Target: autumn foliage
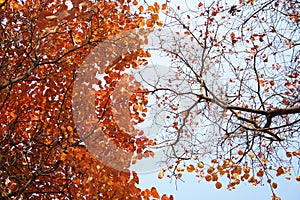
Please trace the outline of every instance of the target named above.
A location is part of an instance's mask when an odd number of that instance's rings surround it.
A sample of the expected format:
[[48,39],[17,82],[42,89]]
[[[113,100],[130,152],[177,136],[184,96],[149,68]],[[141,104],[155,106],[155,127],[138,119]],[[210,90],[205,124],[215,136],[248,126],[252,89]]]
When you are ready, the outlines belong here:
[[[178,45],[172,49],[162,48],[165,53],[173,59],[169,67],[178,72],[177,76],[169,82],[176,84],[181,81],[182,85],[187,84],[185,88],[178,86],[170,87],[150,86],[149,93],[166,92],[156,103],[168,111],[168,119],[173,121],[168,130],[169,135],[176,133],[172,143],[164,143],[170,150],[170,157],[176,160],[170,163],[158,173],[158,178],[169,177],[174,177],[178,180],[184,178],[184,172],[194,173],[201,180],[214,183],[217,190],[225,186],[230,190],[235,189],[242,182],[247,182],[254,186],[269,184],[272,191],[273,199],[279,198],[275,195],[277,187],[276,178],[283,175],[288,180],[299,181],[299,120],[300,114],[299,83],[299,57],[300,53],[299,44],[300,39],[299,24],[299,3],[295,1],[247,1],[241,0],[237,3],[220,1],[203,1],[197,4],[188,6],[178,5],[168,8],[166,13],[166,22],[165,27],[172,28],[178,37],[167,38]],[[189,98],[190,104],[180,103],[185,99]],[[180,37],[184,37],[188,42],[184,43]],[[220,181],[229,180],[226,184]]]
[[[155,187],[142,190],[138,188],[139,178],[137,173],[128,170],[129,165],[144,158],[155,156],[150,147],[165,148],[169,150],[169,161],[158,173],[158,179],[167,178],[184,179],[184,172],[194,173],[201,180],[212,183],[218,189],[225,187],[230,190],[235,189],[243,181],[255,186],[264,183],[270,184],[273,199],[279,199],[276,195],[277,184],[276,177],[285,176],[287,180],[300,181],[298,161],[300,157],[299,141],[300,114],[300,61],[299,2],[291,0],[272,0],[268,1],[240,0],[237,5],[217,1],[213,3],[199,2],[188,8],[168,2],[160,5],[156,2],[151,5],[145,1],[130,0],[106,1],[82,0],[32,1],[0,0],[0,189],[0,199],[156,199],[169,200],[174,199],[172,195],[160,194]],[[167,66],[178,74],[170,78],[166,87],[159,84],[146,86],[135,81],[133,77],[125,73],[127,69],[135,69],[146,65],[151,53],[141,47],[148,42],[145,37],[140,37],[142,30],[150,32],[157,27],[172,31],[166,40],[161,40],[160,52],[171,59]],[[140,130],[135,130],[136,125],[144,122],[151,107],[147,104],[152,95],[156,105],[167,113],[163,121],[165,138],[150,139]],[[81,81],[80,72],[91,70],[88,75],[93,77],[98,73],[106,75],[95,84],[100,88],[96,91],[88,90],[86,85],[95,83]],[[169,42],[176,44],[170,48],[163,45]],[[189,99],[189,104],[182,105],[183,99]],[[95,98],[93,102],[87,100],[88,95]],[[164,23],[159,20],[160,15],[165,17]],[[129,107],[129,113],[120,111]],[[125,33],[126,37],[121,40],[119,36]],[[87,109],[78,111],[79,106]],[[95,65],[98,71],[93,71]]]
[[[123,1],[108,2],[102,1],[22,1],[6,0],[0,2],[0,9],[1,26],[0,35],[1,39],[0,93],[0,150],[0,175],[1,199],[55,199],[141,199],[144,193],[137,186],[139,180],[136,173],[125,170],[120,171],[105,165],[87,150],[74,125],[72,109],[72,94],[76,73],[89,53],[99,44],[110,37],[122,32],[140,27],[153,27],[158,21],[157,13],[159,8],[157,4],[144,11],[141,5],[134,14],[131,10],[132,3],[137,6],[137,2]],[[135,140],[135,136],[127,133],[111,118],[112,111],[109,107],[109,96],[112,89],[126,67],[136,67],[137,57],[149,56],[146,52],[136,49],[106,68],[107,72],[112,68],[119,70],[108,74],[106,87],[97,94],[101,101],[97,103],[102,109],[98,116],[101,121],[98,127],[105,127],[104,135],[111,138],[115,144],[121,148],[132,152],[139,150],[142,155],[143,144],[147,142],[147,138]],[[145,197],[159,196],[154,187]],[[104,146],[97,146],[101,150],[105,150]],[[101,56],[110,56],[102,52]],[[132,102],[137,98],[132,97]],[[120,161],[119,156],[116,161]]]

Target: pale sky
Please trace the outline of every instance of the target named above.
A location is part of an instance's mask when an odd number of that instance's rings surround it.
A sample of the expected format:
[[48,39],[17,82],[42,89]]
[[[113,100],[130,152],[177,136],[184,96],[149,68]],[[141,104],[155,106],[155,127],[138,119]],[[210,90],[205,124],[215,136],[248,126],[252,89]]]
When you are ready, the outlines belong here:
[[[158,170],[150,173],[143,173],[139,174],[140,180],[139,187],[144,188],[151,188],[152,186],[156,187],[159,193],[168,195],[173,194],[176,200],[196,199],[207,200],[221,199],[224,200],[233,200],[237,199],[250,200],[256,199],[261,200],[265,200],[271,199],[272,193],[269,185],[267,184],[264,186],[259,185],[254,187],[246,181],[237,186],[235,190],[231,191],[226,189],[226,183],[228,183],[228,180],[221,181],[224,186],[220,189],[218,191],[215,187],[214,182],[207,182],[203,180],[199,183],[199,179],[195,177],[195,173],[184,173],[183,178],[184,182],[180,181],[181,180],[177,181],[177,190],[174,180],[176,179],[170,179],[166,177],[162,179],[158,179]],[[293,179],[288,181],[283,177],[275,177],[274,181],[278,183],[278,188],[274,190],[276,194],[281,197],[281,200],[300,200],[300,183]],[[188,6],[193,4],[193,2],[200,2],[196,0],[183,1],[177,0],[171,0],[172,4],[177,5],[184,7],[188,4]],[[235,1],[226,1],[233,5]],[[150,4],[151,1],[146,1]],[[211,0],[205,0],[211,2]],[[198,3],[194,4],[197,5]]]
[[[184,183],[178,180],[178,187],[177,191],[174,181],[174,179],[172,183],[169,178],[158,179],[157,176],[158,172],[156,173],[151,173],[147,174],[139,175],[140,179],[140,188],[150,188],[153,186],[155,186],[160,194],[173,194],[176,200],[198,199],[205,200],[235,200],[239,199],[248,200],[271,200],[271,196],[272,194],[269,185],[261,186],[257,186],[253,187],[247,182],[239,184],[236,189],[232,191],[227,191],[225,184],[227,182],[223,182],[223,186],[220,190],[215,189],[214,183],[210,182],[203,181],[199,183],[197,178],[192,174],[184,174],[183,177]],[[281,197],[281,200],[299,200],[300,196],[300,183],[293,180],[288,181],[283,178],[277,178],[278,187],[275,191],[277,195]]]

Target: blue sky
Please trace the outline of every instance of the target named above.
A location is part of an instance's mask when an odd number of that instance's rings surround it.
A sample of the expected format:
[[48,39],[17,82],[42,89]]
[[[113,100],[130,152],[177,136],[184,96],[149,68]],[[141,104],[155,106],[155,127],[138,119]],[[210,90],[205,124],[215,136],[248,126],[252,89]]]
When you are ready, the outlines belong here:
[[[143,174],[139,175],[140,179],[140,188],[150,188],[153,186],[155,186],[160,194],[173,194],[176,200],[196,199],[207,200],[221,199],[224,200],[237,200],[235,199],[251,200],[255,199],[260,200],[271,200],[271,191],[269,185],[261,186],[257,186],[253,187],[247,182],[243,182],[234,190],[230,191],[226,189],[225,182],[223,182],[223,186],[220,190],[215,189],[214,183],[210,182],[202,181],[198,184],[198,179],[192,174],[184,174],[183,179],[185,182],[178,181],[178,188],[176,191],[176,186],[174,181],[170,183],[170,179],[165,177],[162,179],[157,178],[157,173]],[[278,183],[278,187],[275,191],[277,195],[281,197],[281,200],[300,200],[300,182],[293,180],[287,181],[284,177],[275,179]]]
[[[176,200],[196,199],[207,200],[219,199],[226,200],[233,200],[237,199],[250,200],[256,199],[260,200],[271,199],[272,193],[269,185],[267,184],[263,186],[259,185],[254,187],[246,181],[237,186],[235,190],[230,191],[226,189],[226,184],[228,180],[221,181],[223,185],[222,189],[217,190],[213,182],[207,182],[203,180],[199,183],[199,179],[195,177],[195,174],[191,173],[192,174],[184,173],[183,178],[184,182],[180,181],[177,181],[177,190],[174,180],[170,180],[169,178],[165,177],[162,179],[157,179],[158,171],[150,173],[139,174],[140,180],[139,187],[144,188],[150,188],[153,186],[155,186],[160,194],[173,194]],[[281,197],[281,200],[300,200],[300,182],[297,182],[292,176],[292,180],[288,181],[283,177],[275,177],[274,181],[278,183],[278,188],[274,190],[277,195]],[[172,0],[171,3],[175,5],[179,5],[183,7],[191,5],[195,2],[200,2],[196,0],[185,1],[177,0]],[[239,1],[226,1],[233,5]],[[206,2],[213,2],[210,0],[206,0]]]

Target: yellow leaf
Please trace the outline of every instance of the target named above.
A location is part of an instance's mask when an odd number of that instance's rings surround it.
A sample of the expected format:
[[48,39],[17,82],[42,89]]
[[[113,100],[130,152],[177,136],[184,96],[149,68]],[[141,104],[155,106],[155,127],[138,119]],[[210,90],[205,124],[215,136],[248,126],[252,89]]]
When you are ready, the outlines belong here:
[[254,153],[249,153],[248,157],[249,156],[252,160],[254,157]]
[[200,168],[204,168],[204,163],[202,161],[198,163],[198,167]]
[[48,20],[51,20],[59,18],[55,15],[51,15],[44,17]]
[[160,28],[161,27],[163,26],[163,22],[162,21],[158,21],[157,24]]
[[247,3],[251,3],[251,5],[254,5],[254,0],[247,0]]
[[262,159],[262,164],[267,164],[268,162],[268,160],[266,159]]
[[67,130],[71,132],[73,131],[73,128],[71,126],[67,126]]
[[148,7],[148,11],[154,11],[154,7],[151,5],[149,6]]
[[164,177],[164,173],[162,169],[158,174],[158,178],[161,179]]

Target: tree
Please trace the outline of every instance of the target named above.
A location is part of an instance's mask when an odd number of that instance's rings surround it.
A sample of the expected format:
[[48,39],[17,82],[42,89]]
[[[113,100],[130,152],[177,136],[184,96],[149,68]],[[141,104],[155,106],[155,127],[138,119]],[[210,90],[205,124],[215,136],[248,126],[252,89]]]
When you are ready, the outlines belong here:
[[[69,1],[25,1],[6,0],[0,1],[1,33],[0,97],[0,150],[0,173],[1,199],[128,199],[139,199],[159,196],[155,188],[142,190],[136,187],[139,181],[136,173],[124,169],[120,171],[104,164],[88,151],[74,124],[72,109],[72,97],[79,94],[72,94],[77,71],[87,56],[98,44],[119,33],[140,27],[153,27],[158,21],[157,13],[159,8],[157,3],[144,11],[143,5],[138,6],[136,1],[121,1],[106,2],[73,0]],[[135,141],[135,135],[130,135],[116,125],[115,119],[111,117],[113,111],[109,108],[110,98],[104,95],[109,93],[120,78],[124,69],[131,67],[143,57],[148,56],[146,52],[138,48],[121,56],[116,63],[107,66],[106,70],[110,71],[108,83],[98,95],[102,98],[99,104],[102,109],[98,116],[100,121],[98,126],[106,130],[102,136],[110,137],[115,144],[132,151],[140,150],[143,156],[144,145],[152,142],[146,138]],[[123,162],[121,158],[114,158],[116,162]],[[102,56],[107,57],[111,56],[102,52]],[[132,11],[132,6],[136,6],[136,11]],[[101,151],[106,149],[98,146]]]
[[[299,159],[299,46],[299,2],[287,0],[253,1],[240,1],[236,4],[198,2],[187,6],[167,4],[139,5],[137,1],[124,0],[104,2],[75,0],[69,1],[26,1],[2,0],[0,4],[1,25],[0,106],[0,147],[0,169],[1,199],[20,198],[35,199],[95,199],[139,199],[160,198],[165,200],[174,198],[159,195],[155,187],[141,191],[137,186],[139,181],[137,173],[128,171],[128,166],[140,159],[153,156],[153,149],[161,149],[167,156],[165,167],[158,173],[160,179],[169,171],[169,176],[181,180],[183,171],[194,172],[199,178],[214,182],[217,189],[222,187],[221,175],[228,178],[227,189],[234,189],[242,180],[254,185],[264,182],[270,184],[274,200],[277,184],[273,177],[284,175],[289,179],[293,176],[300,181],[296,163]],[[159,45],[155,48],[165,57],[171,58],[167,66],[170,75],[157,73],[155,82],[134,82],[132,76],[127,74],[128,69],[150,68],[146,61],[152,55],[142,46],[150,43],[146,35],[156,27],[161,27],[158,31]],[[154,133],[156,138],[147,137],[136,127],[149,119],[163,131]],[[95,68],[105,75],[96,83],[82,81],[80,74],[96,76]],[[128,87],[123,92],[115,93],[120,82]],[[126,103],[127,115],[117,116]],[[164,25],[158,21],[159,13],[165,15]],[[86,95],[95,96],[95,101],[86,100]],[[95,103],[95,114],[89,107]],[[90,90],[93,84],[97,85],[97,90]],[[117,146],[117,154],[110,151]],[[145,37],[141,32],[147,28]],[[159,71],[161,66],[152,66]],[[120,40],[122,33],[128,34]],[[77,111],[80,106],[87,109]]]
[[[220,177],[225,175],[228,179],[227,189],[233,189],[242,181],[246,181],[253,185],[257,185],[264,182],[268,183],[271,187],[273,199],[277,198],[275,192],[277,185],[274,177],[284,175],[290,180],[292,175],[300,182],[298,161],[300,155],[299,142],[300,113],[299,84],[299,58],[300,52],[299,5],[299,1],[279,1],[275,0],[265,1],[246,1],[240,0],[238,4],[226,3],[222,1],[190,3],[186,5],[178,5],[170,4],[165,12],[164,28],[174,34],[162,35],[160,50],[164,56],[169,56],[172,60],[167,67],[172,68],[177,74],[167,77],[169,84],[162,85],[159,80],[143,86],[149,90],[145,94],[156,96],[157,100],[153,105],[157,110],[166,112],[164,122],[155,121],[164,131],[163,136],[157,140],[160,146],[169,157],[165,161],[168,168],[163,168],[159,175],[159,179],[169,170],[169,176],[181,179],[182,171],[195,172],[198,177],[215,182],[217,189],[221,187]],[[174,44],[168,46],[162,43]]]

